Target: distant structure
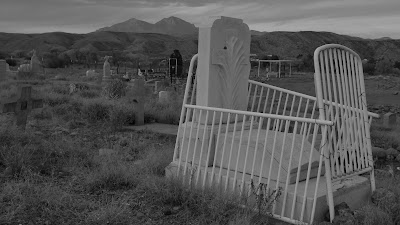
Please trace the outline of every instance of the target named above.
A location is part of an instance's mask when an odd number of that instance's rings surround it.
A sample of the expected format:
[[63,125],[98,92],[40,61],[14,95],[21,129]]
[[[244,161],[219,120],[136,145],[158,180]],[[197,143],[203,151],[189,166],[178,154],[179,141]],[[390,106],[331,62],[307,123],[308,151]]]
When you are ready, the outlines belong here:
[[181,78],[183,69],[182,68],[183,63],[182,56],[179,51],[180,50],[175,49],[173,53],[170,55],[169,62],[169,74],[171,77],[171,81],[174,74],[177,78]]

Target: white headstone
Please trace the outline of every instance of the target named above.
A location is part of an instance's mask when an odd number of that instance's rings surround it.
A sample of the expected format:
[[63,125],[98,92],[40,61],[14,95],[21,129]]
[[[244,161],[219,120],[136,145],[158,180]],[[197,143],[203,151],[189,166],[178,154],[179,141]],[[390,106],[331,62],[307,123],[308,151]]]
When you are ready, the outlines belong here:
[[21,64],[18,69],[18,71],[23,72],[30,72],[31,70],[31,65],[29,64]]
[[111,80],[111,74],[110,65],[109,61],[108,61],[110,57],[106,55],[105,60],[103,67],[103,81],[107,82],[107,81]]
[[167,103],[169,100],[170,102],[171,92],[169,91],[160,91],[159,94],[159,102],[162,103]]
[[95,70],[87,70],[86,72],[86,76],[94,76],[95,74]]
[[31,72],[35,73],[39,73],[42,72],[42,67],[40,62],[36,54],[36,52],[34,49],[33,54],[31,58],[30,65]]
[[0,60],[0,81],[6,80],[6,64],[7,64],[5,60]]
[[396,126],[396,122],[397,118],[396,119],[396,114],[390,112],[385,114],[384,113],[383,120],[383,125],[386,127],[392,127]]
[[6,71],[10,71],[9,65],[10,64],[6,63]]
[[[202,106],[214,107],[241,110],[247,110],[247,104],[248,80],[250,72],[250,46],[251,34],[248,26],[240,19],[225,17],[221,17],[213,22],[212,26],[208,25],[199,28],[198,61],[197,70],[196,74],[201,74],[197,79],[197,87],[196,104]],[[222,122],[226,122],[226,117]],[[220,121],[217,117],[216,121]]]

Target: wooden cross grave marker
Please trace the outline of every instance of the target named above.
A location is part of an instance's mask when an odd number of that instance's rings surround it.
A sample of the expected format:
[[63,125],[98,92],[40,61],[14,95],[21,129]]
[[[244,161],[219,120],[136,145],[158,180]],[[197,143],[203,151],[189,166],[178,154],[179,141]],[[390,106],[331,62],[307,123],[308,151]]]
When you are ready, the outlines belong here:
[[3,113],[8,113],[12,112],[15,113],[16,119],[16,125],[24,130],[26,126],[28,114],[30,113],[32,109],[42,108],[43,106],[43,100],[41,99],[33,99],[31,96],[32,87],[28,85],[24,85],[24,86],[19,87],[19,92],[18,90],[19,96],[15,99],[6,101],[0,100],[0,114]]

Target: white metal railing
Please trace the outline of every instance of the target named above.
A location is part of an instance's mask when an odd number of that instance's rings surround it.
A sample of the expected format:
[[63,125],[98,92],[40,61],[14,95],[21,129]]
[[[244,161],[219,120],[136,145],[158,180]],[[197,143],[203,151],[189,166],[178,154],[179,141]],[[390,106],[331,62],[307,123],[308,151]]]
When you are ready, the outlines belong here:
[[[318,191],[321,184],[320,177],[325,173],[323,152],[317,144],[318,133],[324,134],[322,128],[334,124],[328,121],[306,118],[299,118],[272,114],[251,112],[200,106],[185,104],[183,108],[185,112],[184,120],[180,124],[174,158],[177,163],[178,174],[185,178],[187,183],[199,187],[205,188],[217,185],[221,187],[223,192],[236,193],[242,196],[250,197],[252,182],[258,186],[263,185],[267,186],[267,194],[277,190],[282,191],[281,197],[274,202],[271,212],[274,216],[290,222],[307,221],[312,222],[314,215]],[[265,121],[269,129],[263,129],[261,124],[256,121]],[[293,123],[294,129],[289,133],[289,128]],[[223,119],[228,121],[222,124]]]
[[[357,53],[347,47],[336,44],[330,44],[318,47],[314,53],[315,79],[316,93],[318,99],[318,104],[320,119],[327,119],[334,122],[335,126],[328,128],[327,151],[329,153],[330,173],[327,179],[328,183],[335,180],[340,180],[366,172],[370,172],[371,190],[375,191],[375,184],[373,162],[370,135],[370,124],[373,117],[379,117],[368,112],[367,108],[364,79],[361,59]],[[328,202],[330,206],[330,213],[332,219],[334,217],[332,192],[328,189]],[[325,104],[323,100],[336,103],[337,104]]]
[[[355,128],[359,128],[362,135],[366,134],[367,127],[362,127],[362,121],[369,122],[380,115],[366,111],[361,105],[365,100],[357,105],[354,101],[333,98],[329,95],[311,96],[266,84],[249,80],[248,97],[248,111],[242,111],[196,105],[196,79],[193,79],[193,67],[198,55],[191,59],[173,159],[177,166],[177,175],[181,176],[189,184],[204,188],[218,186],[225,192],[238,194],[248,197],[253,184],[266,186],[267,194],[277,190],[282,190],[282,195],[273,205],[271,212],[276,218],[290,223],[303,222],[312,223],[315,215],[316,201],[320,194],[319,189],[321,185],[327,186],[327,195],[332,197],[331,181],[371,171],[371,164],[368,154],[359,154],[363,148],[368,148],[368,144],[362,136],[356,135]],[[354,150],[351,156],[344,155],[349,142],[343,142],[345,135],[354,138],[350,140],[359,142],[358,151]],[[341,89],[354,98],[365,93],[359,88],[362,84],[358,83],[358,89],[354,89],[351,95],[351,87]],[[329,201],[329,210],[333,213],[333,204]],[[360,116],[361,120],[355,121],[356,116]],[[350,125],[344,122],[350,118]],[[332,113],[333,109],[340,113]],[[326,179],[320,179],[325,174]]]

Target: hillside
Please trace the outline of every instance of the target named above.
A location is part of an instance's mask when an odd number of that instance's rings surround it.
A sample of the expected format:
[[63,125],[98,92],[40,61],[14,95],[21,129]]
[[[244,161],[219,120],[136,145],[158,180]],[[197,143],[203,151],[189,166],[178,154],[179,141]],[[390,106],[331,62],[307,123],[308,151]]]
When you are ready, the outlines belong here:
[[[166,56],[172,53],[173,49],[179,49],[183,56],[187,59],[197,52],[197,35],[189,34],[181,37],[177,37],[164,34],[99,31],[86,34],[74,34],[57,32],[53,33],[33,34],[20,34],[0,33],[0,51],[10,54],[22,51],[28,52],[35,48],[39,54],[56,50],[59,53],[69,50],[79,50],[83,52],[92,51],[103,53],[115,50],[125,51],[134,54],[141,54],[151,56]],[[332,33],[326,32],[272,32],[254,35],[252,36],[251,47],[251,53],[262,54],[274,54],[280,56],[280,58],[295,58],[301,55],[312,55],[315,49],[319,46],[329,43],[339,43],[354,49],[363,58],[373,58],[378,59],[383,56],[394,61],[400,61],[400,40],[384,39],[365,39]]]
[[122,32],[145,33],[153,33],[166,34],[174,36],[178,36],[195,34],[199,31],[194,25],[183,20],[179,18],[171,16],[171,17],[163,19],[154,24],[153,24],[133,18],[123,22],[113,25],[109,27],[105,27],[97,30],[97,31],[107,31]]
[[282,58],[294,58],[300,55],[313,54],[314,50],[318,47],[325,44],[334,43],[341,44],[354,50],[363,58],[373,58],[377,59],[384,57],[393,60],[400,61],[400,40],[386,39],[363,39],[358,37],[354,37],[327,32],[319,32],[306,31],[302,32],[274,32],[266,33],[262,35],[252,36],[251,47],[251,52],[256,54],[259,53],[266,53],[278,55]]

